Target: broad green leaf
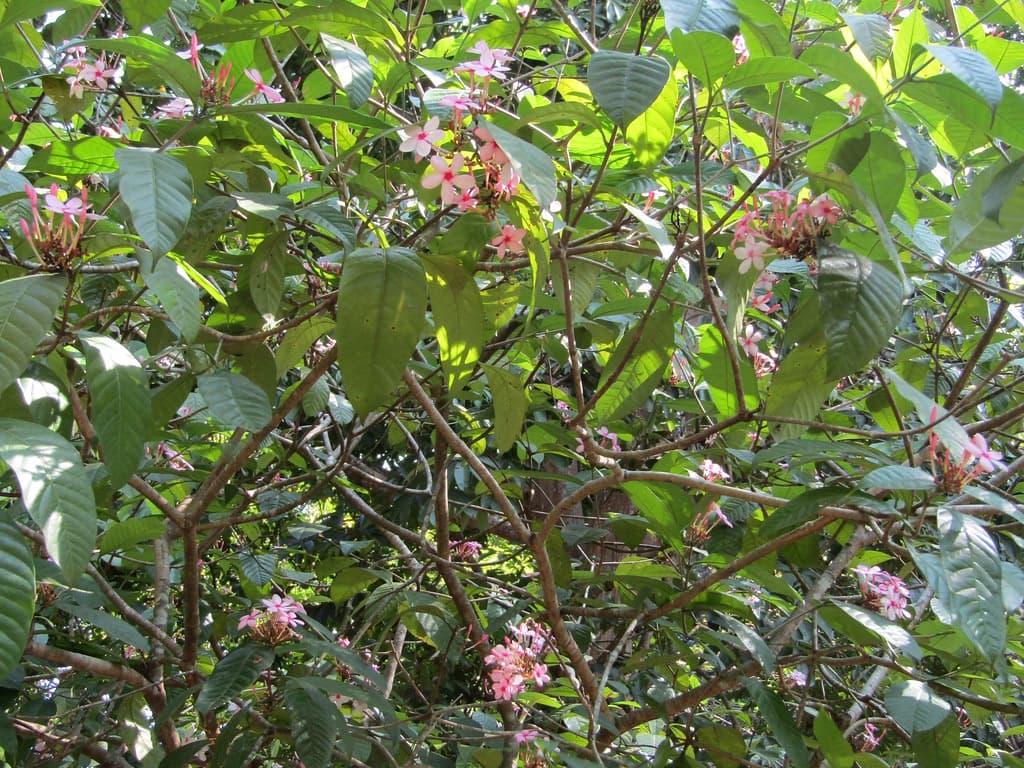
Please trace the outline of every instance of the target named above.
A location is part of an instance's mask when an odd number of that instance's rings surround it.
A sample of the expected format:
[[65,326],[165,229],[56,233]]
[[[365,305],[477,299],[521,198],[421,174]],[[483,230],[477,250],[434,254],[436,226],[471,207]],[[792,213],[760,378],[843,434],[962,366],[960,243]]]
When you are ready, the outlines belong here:
[[264,103],[246,104],[221,108],[217,114],[230,115],[243,115],[252,114],[311,119],[320,119],[327,122],[338,122],[367,128],[377,131],[387,130],[391,127],[378,118],[370,116],[366,112],[347,107],[323,103],[302,103],[287,102],[283,103]]
[[901,396],[912,403],[922,424],[935,424],[931,427],[955,460],[959,460],[971,439],[965,430],[949,412],[907,382],[894,371],[889,369],[884,369],[885,376]]
[[478,360],[483,343],[483,308],[479,290],[473,277],[455,260],[438,257],[424,257],[428,283],[428,291],[442,366],[445,372],[448,391],[456,397],[470,378]]
[[891,651],[901,654],[918,662],[923,657],[923,651],[910,633],[900,625],[873,611],[870,611],[853,604],[836,601],[834,605],[837,610],[845,614],[860,627],[869,631],[882,640]]
[[761,636],[745,623],[726,614],[721,614],[717,620],[730,630],[738,639],[739,645],[744,651],[761,664],[762,674],[767,675],[774,671],[776,660],[775,655]]
[[155,82],[170,84],[195,103],[202,103],[201,86],[200,79],[187,58],[180,57],[167,45],[155,39],[139,35],[86,40],[80,43],[96,50],[122,54],[132,60],[135,65],[153,69],[158,73],[159,79],[154,78]]
[[0,599],[4,608],[0,613],[0,679],[7,676],[19,661],[29,637],[35,606],[36,587],[33,557],[22,534],[10,519],[6,511],[0,511]]
[[249,292],[258,311],[265,316],[276,316],[284,290],[284,281],[288,255],[287,249],[288,235],[285,231],[277,231],[266,238],[256,247],[249,265]]
[[202,308],[199,289],[187,276],[182,268],[172,258],[161,258],[150,271],[139,270],[143,280],[159,301],[176,326],[183,340],[194,341],[202,323]]
[[818,743],[819,748],[831,768],[849,768],[854,764],[855,752],[825,708],[821,708],[815,718],[813,725],[813,731]]
[[999,223],[1002,210],[1011,196],[1020,189],[1021,183],[1024,178],[1024,157],[1019,157],[1008,165],[999,169],[983,193],[982,200],[982,210],[986,218]]
[[197,389],[208,409],[209,414],[217,423],[226,428],[231,429],[238,427],[253,432],[257,431],[269,421],[272,415],[271,406],[265,392],[245,376],[227,371],[218,371],[201,375],[197,379]]
[[820,259],[818,281],[821,319],[825,332],[827,347],[827,376],[836,379],[856,372],[873,358],[887,342],[898,321],[902,307],[903,292],[900,280],[878,264],[857,254],[848,251]]
[[889,114],[896,122],[900,137],[913,157],[918,178],[931,172],[938,164],[938,158],[933,144],[898,116],[895,111],[890,110]]
[[355,229],[352,223],[341,209],[336,201],[325,200],[314,204],[302,207],[296,210],[295,215],[299,218],[320,227],[335,237],[344,245],[347,250],[354,248],[356,236]]
[[728,350],[720,333],[716,327],[709,325],[700,327],[699,365],[701,378],[708,388],[711,398],[721,417],[733,416],[741,410],[755,410],[758,405],[757,383],[751,366],[741,351],[736,351],[740,355],[741,381],[744,391],[744,401],[741,405],[735,386],[732,366],[730,362]]
[[786,82],[794,78],[812,78],[815,74],[814,70],[804,62],[788,57],[776,56],[751,59],[737,67],[727,74],[723,81],[723,88],[731,90],[739,90],[747,87]]
[[554,164],[548,155],[533,145],[502,129],[494,123],[488,122],[483,124],[490,133],[493,139],[508,157],[510,162],[526,186],[534,196],[543,210],[548,210],[557,199],[557,189]]
[[914,8],[912,12],[901,20],[897,29],[892,50],[893,72],[898,77],[903,77],[909,73],[910,67],[916,56],[920,55],[923,45],[927,44],[929,40],[928,23],[921,8]]
[[238,554],[238,562],[243,575],[254,584],[261,587],[271,582],[276,574],[277,558],[273,553],[254,553],[248,549],[243,549]]
[[61,276],[36,274],[0,281],[0,393],[10,386],[28,365],[37,345],[42,341],[52,324],[62,297],[67,287],[67,280]]
[[371,586],[380,581],[381,577],[368,569],[357,567],[349,567],[340,571],[333,580],[330,589],[330,597],[337,605],[342,605],[355,596],[366,592]]
[[488,365],[483,365],[492,396],[494,416],[494,438],[496,450],[503,453],[512,447],[521,432],[527,408],[527,401],[520,375],[508,370]]
[[319,377],[302,398],[302,406],[303,412],[308,416],[316,416],[323,412],[328,406],[331,396],[330,386],[326,377]]
[[80,340],[86,355],[86,374],[91,396],[91,416],[102,450],[103,459],[112,487],[117,488],[125,483],[141,462],[152,415],[148,378],[141,365],[132,353],[112,338],[98,335],[81,335]]
[[111,140],[96,135],[81,139],[66,141],[56,141],[34,154],[26,166],[26,170],[47,173],[60,176],[69,175],[85,176],[94,173],[111,173],[117,170],[118,166],[115,153],[119,145]]
[[188,224],[192,210],[193,190],[192,177],[182,162],[167,154],[148,149],[124,147],[114,152],[119,166],[119,191],[130,211],[134,228],[156,257],[162,256],[174,248]]
[[1018,40],[1010,40],[994,35],[985,35],[980,39],[976,41],[976,49],[989,60],[1000,75],[1011,73],[1024,66],[1024,44]]
[[880,132],[871,132],[862,159],[849,172],[850,177],[876,205],[881,216],[886,222],[890,219],[900,199],[906,180],[906,167],[900,147],[887,134]]
[[337,319],[338,362],[347,396],[362,417],[388,400],[399,382],[418,339],[424,320],[427,304],[426,279],[422,263],[414,252],[405,248],[364,248],[353,251],[346,257],[339,288]]
[[588,84],[595,99],[616,125],[623,129],[652,105],[669,80],[670,68],[665,60],[655,56],[641,56],[612,50],[600,50],[592,54],[587,71]]
[[555,528],[545,541],[545,551],[549,559],[553,577],[557,586],[563,589],[569,589],[572,584],[572,563],[570,555],[560,530]]
[[785,704],[780,697],[765,686],[760,680],[745,678],[744,683],[754,703],[765,719],[773,736],[783,748],[790,762],[797,768],[808,768],[810,764],[810,755],[804,742],[803,737],[789,713]]
[[373,84],[373,71],[369,60],[363,50],[356,45],[347,41],[322,32],[321,38],[331,60],[331,65],[341,86],[348,98],[350,106],[357,108],[363,105],[369,98]]
[[1003,97],[1003,85],[998,72],[984,55],[972,49],[955,46],[937,45],[926,45],[925,48],[952,74],[960,80],[985,101],[994,113]]
[[[823,334],[817,333],[786,354],[773,375],[765,404],[765,416],[812,421],[816,418],[819,408],[831,392],[836,380],[826,375],[827,358],[826,343]],[[806,427],[798,424],[779,423],[772,426],[772,432],[779,441],[801,436],[806,431]]]
[[842,18],[853,33],[856,43],[868,58],[874,60],[884,59],[888,56],[892,43],[892,37],[890,23],[886,17],[878,14],[862,14],[842,13]]
[[911,745],[919,768],[954,768],[962,764],[960,757],[960,728],[956,716],[947,716],[937,727],[924,731],[918,731],[911,734]]
[[[587,262],[572,261],[569,265],[569,276],[572,312],[576,316],[584,314],[589,307],[595,293],[602,270],[599,265]],[[565,286],[560,274],[560,270],[556,268],[553,280],[556,295],[559,300],[559,307],[564,306],[564,298]]]
[[946,510],[939,510],[938,519],[940,533],[939,556],[948,589],[949,606],[960,628],[991,663],[998,666],[1006,662],[1004,656],[1007,636],[1006,619],[1002,595],[1002,568],[996,543],[985,528],[977,519]]
[[671,37],[673,50],[679,60],[693,76],[706,86],[710,86],[736,66],[736,53],[730,41],[720,33],[700,30],[684,33],[679,30],[672,30]]
[[831,44],[818,43],[812,45],[802,52],[799,61],[809,65],[823,75],[827,75],[850,87],[852,92],[862,94],[865,98],[862,115],[867,116],[882,109],[884,100],[872,75],[860,66],[856,59]]
[[697,729],[695,734],[697,745],[707,752],[712,764],[717,768],[735,768],[744,764],[747,753],[747,746],[743,735],[738,729],[725,726],[705,726]]
[[664,15],[666,31],[670,33],[678,29],[684,32],[696,30],[705,30],[731,37],[738,31],[740,20],[734,0],[660,0]]
[[6,462],[16,479],[24,506],[43,533],[49,555],[59,565],[68,585],[75,585],[89,561],[96,538],[96,511],[94,494],[78,453],[72,445],[59,435],[39,425],[0,417],[0,459]]
[[904,729],[911,734],[927,731],[937,727],[947,716],[951,710],[950,704],[929,688],[926,683],[915,680],[905,680],[890,685],[885,692],[885,703],[890,716]]
[[311,346],[322,336],[335,328],[335,323],[325,317],[313,317],[287,330],[275,354],[276,372],[278,378],[282,377],[295,365],[300,362]]
[[140,650],[147,650],[150,646],[149,640],[135,627],[117,616],[102,610],[81,605],[69,600],[63,599],[57,602],[57,606],[63,611],[84,621],[102,630],[113,640]]
[[949,223],[949,230],[945,245],[948,255],[964,252],[968,253],[997,245],[1018,236],[1024,227],[1024,185],[1014,182],[1020,168],[1020,160],[1009,164],[1000,161],[991,165],[973,178],[970,185],[961,194]]
[[670,72],[664,87],[651,106],[629,124],[626,130],[626,139],[633,151],[635,157],[642,167],[649,168],[661,161],[673,140],[674,133],[678,88],[674,75]]
[[599,391],[610,381],[608,388],[596,403],[593,412],[594,418],[598,424],[606,424],[610,421],[623,417],[643,404],[662,380],[674,350],[675,336],[675,313],[665,309],[650,315],[642,329],[637,326],[627,330],[604,367],[598,386]]
[[932,475],[917,467],[894,465],[878,468],[871,471],[860,480],[858,485],[863,488],[876,488],[888,490],[935,490],[935,481]]
[[332,755],[338,733],[340,713],[337,706],[329,699],[325,693],[300,678],[292,678],[287,681],[284,692],[284,699],[291,721],[291,731],[294,748],[306,768],[326,768],[334,763]]
[[159,19],[167,12],[172,0],[133,0],[122,5],[126,19],[132,28],[140,29],[151,24]]
[[165,532],[166,523],[164,517],[157,515],[146,516],[112,523],[99,538],[98,545],[101,555],[131,548],[141,544],[151,543]]
[[793,498],[770,514],[756,531],[757,540],[763,542],[773,540],[815,518],[823,507],[843,503],[855,493],[848,489],[830,487],[810,489]]
[[221,658],[203,686],[195,703],[196,709],[203,714],[220,708],[254,682],[263,670],[267,669],[273,662],[275,654],[271,648],[254,645],[243,645]]

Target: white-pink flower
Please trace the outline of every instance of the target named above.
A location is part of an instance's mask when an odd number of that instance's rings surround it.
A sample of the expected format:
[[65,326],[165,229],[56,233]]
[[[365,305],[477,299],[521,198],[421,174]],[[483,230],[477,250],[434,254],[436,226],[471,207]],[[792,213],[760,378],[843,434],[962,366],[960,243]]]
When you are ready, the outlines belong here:
[[503,225],[503,227],[500,234],[489,242],[497,248],[498,254],[498,258],[504,258],[507,253],[516,254],[521,254],[525,252],[525,247],[522,240],[527,230],[518,228],[510,224]]
[[177,97],[157,108],[159,118],[185,119],[192,116],[194,110],[194,106],[190,99],[182,97]]
[[1004,455],[1000,452],[988,448],[987,439],[980,433],[973,436],[965,446],[964,450],[963,461],[965,465],[977,460],[979,468],[986,472],[992,472],[996,469],[1005,466],[1000,462]]
[[753,267],[758,271],[763,270],[765,265],[764,260],[765,253],[771,249],[768,241],[755,239],[753,236],[749,236],[745,239],[744,243],[735,249],[735,255],[741,260],[738,268],[739,274],[745,274]]
[[840,102],[840,106],[848,110],[854,116],[859,115],[865,102],[865,97],[860,93],[855,93],[849,90]]
[[279,90],[266,84],[263,79],[262,74],[255,68],[244,69],[244,74],[255,84],[255,95],[261,95],[270,103],[281,103],[285,101]]
[[764,338],[764,334],[755,329],[752,324],[747,324],[744,330],[744,336],[740,338],[740,344],[747,355],[753,358],[759,353],[758,343]]
[[460,196],[456,189],[465,190],[475,186],[475,178],[470,174],[460,174],[465,162],[462,154],[455,154],[450,165],[439,155],[435,155],[429,160],[433,170],[424,177],[422,184],[424,188],[431,189],[441,186],[441,202],[446,205],[458,204]]
[[444,139],[446,131],[439,129],[439,118],[435,116],[428,119],[423,126],[413,125],[399,129],[399,133],[404,139],[398,149],[403,152],[415,151],[417,162],[430,154],[438,143]]

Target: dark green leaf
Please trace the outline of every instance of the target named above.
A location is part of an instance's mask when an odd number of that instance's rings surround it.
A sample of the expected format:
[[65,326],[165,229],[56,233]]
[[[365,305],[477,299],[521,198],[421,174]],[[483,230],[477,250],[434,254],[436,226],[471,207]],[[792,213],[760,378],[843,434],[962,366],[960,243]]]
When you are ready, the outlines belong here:
[[963,764],[960,759],[960,728],[955,716],[947,716],[937,727],[924,731],[917,731],[912,734],[911,745],[919,768],[954,768]]
[[369,98],[373,84],[373,71],[369,60],[364,52],[357,45],[322,32],[321,36],[324,46],[331,58],[331,65],[342,88],[348,97],[350,106],[357,108],[363,105]]
[[885,642],[889,649],[916,661],[921,659],[923,651],[910,633],[896,622],[892,621],[877,613],[852,604],[837,601],[834,606],[853,620],[856,624],[872,633]]
[[600,425],[622,417],[643,404],[662,380],[674,349],[675,317],[672,311],[660,311],[650,316],[643,330],[635,327],[626,332],[605,366],[598,384],[600,390],[608,381],[612,382],[593,408],[594,417]]
[[935,482],[932,475],[917,467],[912,467],[895,465],[878,468],[866,474],[858,484],[863,488],[876,488],[888,490],[934,490]]
[[820,311],[827,341],[827,375],[831,378],[840,378],[858,370],[873,358],[887,341],[899,318],[903,299],[903,292],[900,280],[878,264],[853,252],[845,252],[839,255],[822,258],[819,263],[819,287]]
[[193,188],[191,175],[183,163],[170,155],[148,149],[124,147],[117,150],[115,156],[119,166],[119,191],[130,211],[134,228],[156,257],[162,256],[174,248],[188,224],[192,209]]
[[420,334],[427,306],[426,276],[421,261],[413,251],[405,248],[365,248],[354,251],[346,257],[339,289],[337,320],[338,361],[346,393],[358,413],[364,416],[376,407],[388,401],[400,380]]
[[277,558],[273,553],[254,553],[248,549],[243,549],[238,554],[239,567],[246,578],[254,584],[261,587],[271,582],[276,574]]
[[790,762],[797,768],[808,768],[810,764],[810,756],[800,732],[789,713],[784,702],[760,681],[752,678],[745,678],[744,682],[753,702],[764,717],[774,738],[783,748]]
[[326,768],[334,763],[332,756],[339,727],[340,713],[337,706],[321,691],[300,678],[288,679],[283,697],[291,720],[291,730],[294,747],[297,754],[307,768]]
[[249,291],[257,310],[265,316],[276,316],[284,290],[284,281],[288,255],[287,249],[288,233],[279,230],[264,239],[256,248],[249,266]]
[[72,445],[56,433],[35,424],[0,417],[0,456],[13,473],[21,491],[22,503],[42,531],[49,556],[60,566],[67,584],[75,585],[89,561],[96,538],[96,511],[94,494],[78,453]]
[[197,389],[208,409],[209,414],[217,423],[226,428],[231,429],[238,427],[255,432],[264,426],[271,418],[271,407],[265,392],[245,376],[227,371],[219,371],[200,375],[197,380]]
[[442,366],[445,372],[448,390],[453,396],[457,396],[469,379],[478,361],[483,343],[483,307],[478,287],[472,276],[456,260],[437,257],[424,257],[428,283],[428,291]]
[[915,680],[905,680],[892,684],[885,692],[885,702],[890,716],[904,729],[912,735],[935,728],[947,717],[951,710],[950,704],[935,693],[923,682]]
[[588,84],[594,97],[616,125],[623,129],[650,107],[661,92],[669,78],[670,68],[665,60],[655,56],[641,56],[612,50],[601,50],[592,54],[587,71]]
[[695,30],[705,30],[731,37],[738,31],[740,20],[734,0],[660,0],[664,14],[666,30],[670,33],[677,29],[687,32]]
[[952,456],[957,459],[963,455],[970,438],[964,429],[949,412],[903,379],[894,371],[885,368],[885,376],[902,397],[910,401],[914,406],[919,420],[924,424],[934,424],[932,428]]
[[[825,340],[821,333],[817,333],[803,342],[784,357],[773,376],[765,405],[765,416],[810,421],[814,420],[821,405],[829,395],[835,384],[835,379],[826,376],[827,357]],[[772,426],[772,430],[777,439],[783,441],[800,436],[808,430],[805,425],[780,423]]]
[[127,549],[140,544],[150,543],[164,534],[166,522],[162,516],[153,515],[147,517],[133,518],[111,524],[100,537],[98,543],[99,549],[102,554],[106,554]]
[[744,763],[744,759],[747,754],[747,747],[743,735],[738,729],[724,726],[706,726],[697,729],[696,734],[697,745],[708,753],[710,759],[715,768],[736,768]]
[[50,328],[67,286],[66,278],[53,275],[29,275],[0,282],[0,393],[12,384],[28,365],[33,353]]
[[254,682],[262,671],[268,668],[273,662],[275,654],[273,650],[267,647],[252,645],[243,645],[220,659],[200,691],[195,704],[197,710],[203,714],[220,708]]
[[0,613],[0,679],[6,677],[18,662],[29,638],[35,606],[36,585],[33,559],[25,539],[5,511],[0,511],[0,599],[4,608]]
[[853,765],[855,754],[853,749],[840,730],[828,713],[826,709],[821,708],[815,718],[813,726],[813,731],[818,743],[819,748],[831,768],[849,768]]
[[335,328],[335,323],[325,317],[313,317],[289,329],[285,334],[275,354],[276,372],[278,378],[282,377],[296,364],[300,361],[312,345],[322,336]]

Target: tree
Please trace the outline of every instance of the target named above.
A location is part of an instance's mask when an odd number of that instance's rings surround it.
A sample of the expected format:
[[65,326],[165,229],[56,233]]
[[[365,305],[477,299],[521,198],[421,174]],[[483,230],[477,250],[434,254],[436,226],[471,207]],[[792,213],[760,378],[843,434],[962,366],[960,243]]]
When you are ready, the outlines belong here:
[[1019,764],[1021,716],[1021,337],[1024,99],[1019,87],[1024,11],[1018,2],[679,0],[637,3],[495,2],[68,0],[39,4],[6,0],[0,19],[4,122],[0,168],[0,561],[3,760],[12,765],[581,766]]

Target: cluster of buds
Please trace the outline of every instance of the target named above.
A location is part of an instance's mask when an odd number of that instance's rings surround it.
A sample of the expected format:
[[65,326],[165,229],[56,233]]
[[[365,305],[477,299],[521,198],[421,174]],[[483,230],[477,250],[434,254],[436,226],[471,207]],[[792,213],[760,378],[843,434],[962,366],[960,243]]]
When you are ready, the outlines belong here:
[[[954,459],[948,450],[940,451],[938,435],[933,431],[929,434],[929,456],[936,487],[941,491],[948,494],[959,494],[963,488],[984,472],[992,472],[1004,466],[1001,461],[1003,453],[989,448],[985,436],[979,433],[970,438],[958,460]],[[931,423],[938,421],[938,411],[934,407],[931,414]]]
[[84,97],[85,89],[100,91],[105,91],[114,83],[120,74],[117,67],[108,65],[105,53],[95,60],[86,59],[87,49],[82,46],[75,46],[68,49],[68,53],[73,57],[69,65],[73,71],[66,78],[71,96],[80,99]]
[[450,547],[451,553],[451,559],[456,562],[476,562],[479,558],[483,546],[479,541],[465,540],[453,540]]
[[787,190],[773,190],[765,194],[770,204],[763,208],[756,199],[737,225],[732,244],[736,256],[740,259],[739,272],[744,274],[753,268],[759,272],[764,269],[766,256],[784,255],[800,259],[816,256],[818,238],[827,234],[840,218],[842,209],[825,193],[812,200],[797,201]]
[[73,261],[82,255],[81,240],[88,220],[102,218],[88,212],[88,190],[83,186],[80,197],[66,196],[55,183],[45,195],[41,207],[38,192],[30,185],[25,185],[25,192],[30,204],[32,217],[31,224],[23,218],[19,221],[21,230],[34,254],[43,265],[54,270],[67,270]]
[[506,637],[502,644],[494,646],[489,654],[485,658],[485,663],[491,668],[488,672],[491,690],[498,700],[512,701],[519,693],[524,691],[530,681],[539,686],[546,684],[551,678],[546,665],[539,660],[549,642],[548,632],[531,620],[527,620],[512,629],[514,637]]
[[250,636],[256,641],[269,645],[277,645],[295,638],[296,634],[291,628],[303,625],[303,620],[298,616],[306,613],[305,608],[292,598],[275,595],[268,599],[261,600],[265,610],[254,608],[240,619],[237,627],[239,631],[247,630]]
[[909,590],[903,580],[875,566],[859,565],[854,570],[857,576],[861,592],[865,600],[865,604],[881,613],[887,618],[894,621],[911,617],[908,608]]

